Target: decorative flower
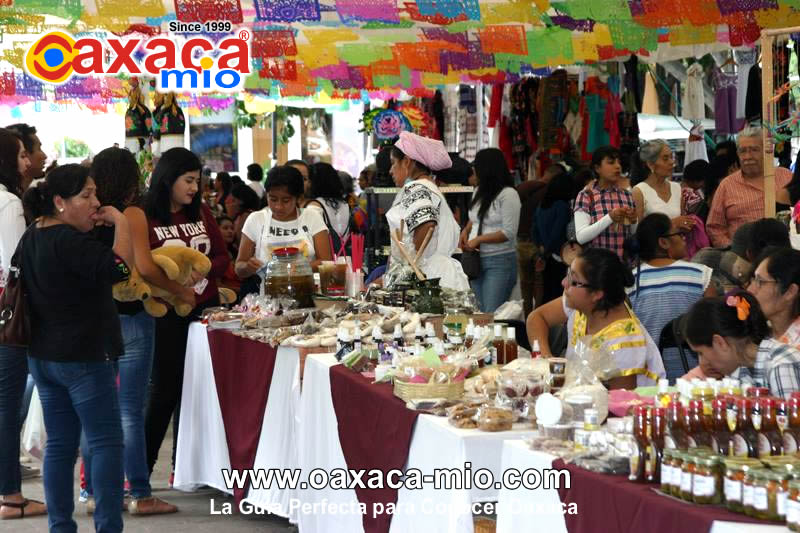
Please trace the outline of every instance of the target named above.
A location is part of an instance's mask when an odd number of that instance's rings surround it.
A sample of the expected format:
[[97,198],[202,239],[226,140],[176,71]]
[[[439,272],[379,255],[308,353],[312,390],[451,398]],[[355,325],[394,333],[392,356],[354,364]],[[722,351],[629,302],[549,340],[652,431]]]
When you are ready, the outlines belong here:
[[384,140],[396,138],[403,131],[413,132],[413,129],[408,119],[400,112],[393,110],[384,110],[377,115],[373,120],[373,129],[378,140]]
[[734,295],[729,295],[726,300],[726,304],[730,307],[735,307],[737,311],[737,318],[741,321],[745,321],[749,317],[750,309],[750,305],[748,301],[743,297]]

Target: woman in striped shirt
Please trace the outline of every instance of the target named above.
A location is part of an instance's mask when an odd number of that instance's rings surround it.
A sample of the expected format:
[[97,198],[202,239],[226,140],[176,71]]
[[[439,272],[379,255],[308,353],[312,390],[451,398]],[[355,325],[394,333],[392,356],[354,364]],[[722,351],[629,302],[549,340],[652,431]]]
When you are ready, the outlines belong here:
[[[707,266],[684,261],[686,246],[683,235],[677,226],[678,222],[661,213],[653,213],[644,218],[638,226],[635,234],[626,241],[626,251],[631,259],[636,259],[637,265],[634,269],[635,284],[627,290],[634,312],[657,343],[664,327],[675,318],[684,313],[697,301],[704,296],[714,296],[714,289],[709,287],[713,271]],[[672,380],[684,374],[677,349],[666,349],[662,355],[668,378]],[[690,368],[698,364],[694,354],[690,354]]]

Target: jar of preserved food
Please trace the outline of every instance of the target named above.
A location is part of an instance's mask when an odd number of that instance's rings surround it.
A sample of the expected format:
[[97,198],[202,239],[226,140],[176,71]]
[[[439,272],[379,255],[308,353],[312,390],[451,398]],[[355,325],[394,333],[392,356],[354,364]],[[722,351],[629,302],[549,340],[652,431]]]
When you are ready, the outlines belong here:
[[753,501],[753,516],[759,519],[776,521],[781,519],[779,512],[782,511],[785,518],[785,500],[784,498],[783,508],[779,510],[779,500],[788,487],[788,482],[784,488],[786,474],[770,470],[763,470],[756,476],[754,484]]
[[693,501],[693,479],[698,459],[697,456],[691,455],[687,453],[684,457],[682,468],[680,491],[680,498],[686,501]]
[[682,476],[683,464],[686,458],[686,453],[678,450],[672,450],[672,471],[670,487],[670,494],[675,497],[680,497],[680,491],[682,480]]
[[719,504],[722,500],[722,484],[723,472],[722,467],[723,463],[719,456],[715,455],[697,459],[695,471],[693,479],[693,502],[700,504]]
[[789,489],[788,500],[787,498],[786,519],[787,527],[792,531],[800,531],[800,480],[791,480],[788,484]]
[[744,512],[743,505],[743,482],[747,472],[752,468],[755,461],[747,459],[735,458],[726,458],[725,463],[726,471],[724,483],[724,494],[726,506],[729,510],[740,513]]
[[271,259],[267,264],[264,285],[264,293],[274,298],[283,298],[295,300],[298,308],[305,308],[314,307],[313,296],[315,288],[311,266],[307,259],[301,254],[298,248],[280,248],[273,251]]
[[663,494],[671,494],[671,489],[673,470],[673,457],[674,449],[664,449],[662,455],[660,489]]
[[786,520],[789,489],[789,482],[793,477],[791,473],[785,469],[772,469],[770,483],[775,485],[776,500],[775,510],[777,518],[773,519],[783,522]]
[[755,516],[754,505],[754,492],[762,472],[764,471],[764,468],[753,467],[746,471],[742,483],[742,505],[744,513],[749,516]]

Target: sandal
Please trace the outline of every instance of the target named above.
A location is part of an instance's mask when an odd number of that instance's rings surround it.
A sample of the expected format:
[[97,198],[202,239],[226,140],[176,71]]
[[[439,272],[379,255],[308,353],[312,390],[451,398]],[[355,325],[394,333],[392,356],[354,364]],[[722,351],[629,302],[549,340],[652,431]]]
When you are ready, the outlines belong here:
[[[26,512],[25,511],[28,505],[32,503],[36,504],[45,505],[44,502],[31,499],[24,499],[23,502],[0,501],[0,507],[6,507],[20,510],[20,514],[12,516],[0,516],[0,520],[17,519],[22,519],[26,517]],[[43,511],[35,511],[27,514],[28,517],[47,515],[46,507]]]

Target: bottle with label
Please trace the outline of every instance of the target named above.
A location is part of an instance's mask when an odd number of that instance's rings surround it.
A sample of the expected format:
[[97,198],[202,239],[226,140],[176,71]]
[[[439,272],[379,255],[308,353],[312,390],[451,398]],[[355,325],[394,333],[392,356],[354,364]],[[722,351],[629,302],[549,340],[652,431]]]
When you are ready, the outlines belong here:
[[475,341],[475,327],[471,318],[467,326],[464,347],[468,350],[471,348]]
[[400,324],[396,324],[393,333],[393,344],[396,349],[401,348],[405,346],[405,342],[403,332]]
[[664,441],[666,426],[666,409],[663,407],[657,407],[652,410],[649,438],[648,451],[648,456],[645,471],[647,481],[653,483],[660,483],[661,475],[661,469],[664,446]]
[[458,351],[463,351],[463,340],[460,329],[460,325],[457,325],[456,329],[450,329],[450,341],[453,350]]
[[342,328],[340,336],[341,342],[341,346],[335,355],[336,359],[340,362],[345,356],[353,351],[353,343],[350,331],[346,328]]
[[775,411],[776,417],[776,423],[779,431],[782,435],[785,430],[788,426],[789,417],[788,416],[788,401],[782,398],[774,398],[776,407]]
[[727,418],[727,401],[723,398],[717,398],[712,403],[712,411],[711,449],[717,454],[723,456],[728,456],[730,449],[730,442],[732,434],[729,428]]
[[688,433],[687,442],[689,448],[700,447],[711,447],[711,436],[706,424],[703,412],[703,400],[694,399],[689,402],[689,409],[687,417],[687,429]]
[[669,404],[667,411],[667,425],[664,440],[664,447],[668,448],[684,450],[688,448],[688,437],[685,425],[685,418],[683,406],[680,401],[674,401]]
[[737,400],[737,427],[731,439],[732,455],[739,457],[746,457],[757,458],[758,454],[758,439],[757,434],[753,427],[751,416],[753,406],[752,399],[748,398],[741,398]]
[[649,443],[648,436],[651,432],[650,408],[643,406],[638,406],[634,408],[633,426],[634,445],[631,451],[629,480],[639,482],[646,482],[646,465],[648,458],[647,452]]
[[671,398],[668,391],[669,387],[669,380],[666,378],[661,378],[658,382],[658,390],[655,401],[656,406],[666,407],[669,405]]
[[502,325],[496,324],[494,327],[494,335],[492,343],[493,351],[493,364],[505,365],[505,343],[502,329],[503,329]]
[[427,322],[425,328],[425,336],[426,334],[425,344],[426,348],[430,348],[437,342],[438,338],[436,334],[434,326],[432,322]]
[[532,359],[541,358],[542,356],[540,347],[539,342],[538,340],[534,340],[533,343],[531,355]]
[[505,347],[505,355],[506,363],[509,363],[514,360],[518,358],[518,346],[516,340],[516,333],[514,327],[507,328]]
[[361,351],[363,347],[361,335],[361,325],[360,321],[356,321],[356,324],[353,333],[353,349],[357,351]]
[[754,429],[757,431],[758,447],[758,458],[783,455],[783,440],[778,428],[775,414],[776,404],[773,398],[767,397],[758,397],[757,403],[761,412],[761,418],[759,427],[756,427],[756,414],[752,415]]
[[784,453],[788,455],[793,454],[797,452],[800,444],[800,398],[792,396],[788,401],[788,424],[786,428],[783,432],[783,443]]
[[414,339],[415,343],[419,344],[420,346],[424,344],[426,336],[425,335],[425,331],[420,323],[418,324],[415,330]]
[[379,363],[387,363],[391,362],[391,355],[387,352],[385,344],[383,340],[383,333],[380,326],[376,325],[373,329],[372,334],[373,342],[377,345],[378,353],[378,357]]

